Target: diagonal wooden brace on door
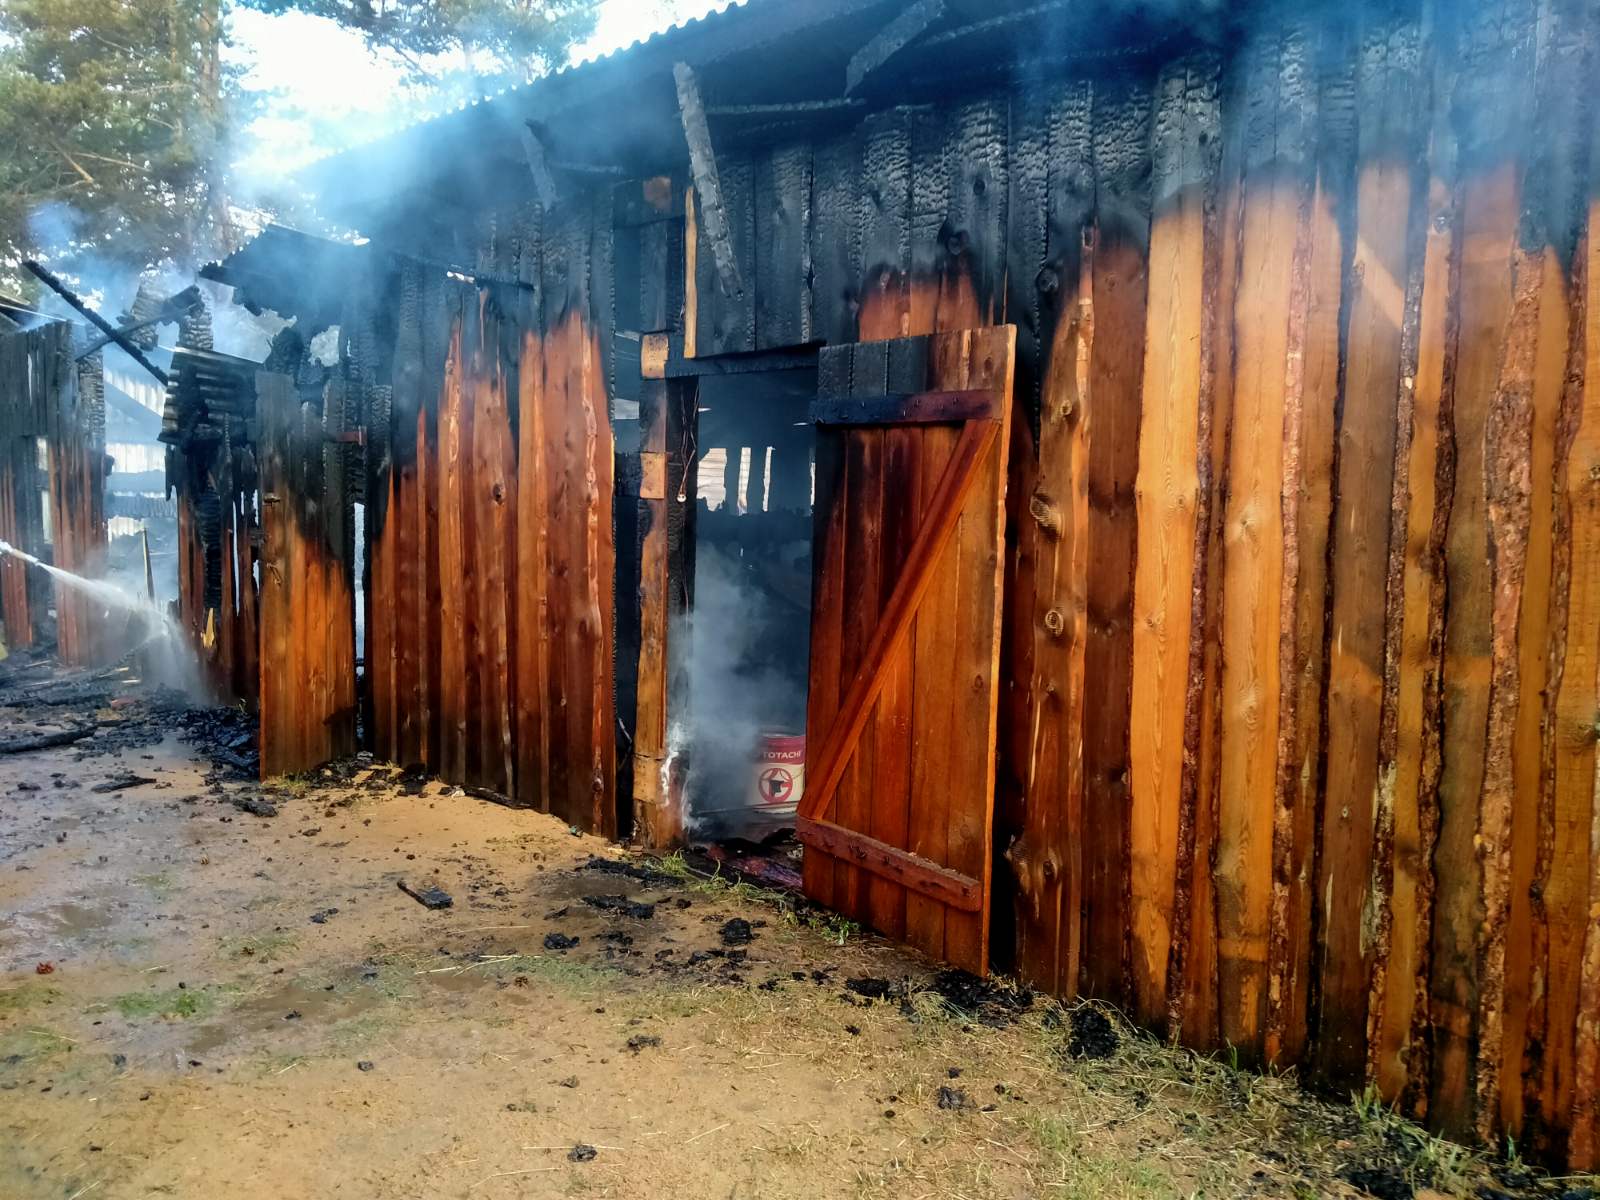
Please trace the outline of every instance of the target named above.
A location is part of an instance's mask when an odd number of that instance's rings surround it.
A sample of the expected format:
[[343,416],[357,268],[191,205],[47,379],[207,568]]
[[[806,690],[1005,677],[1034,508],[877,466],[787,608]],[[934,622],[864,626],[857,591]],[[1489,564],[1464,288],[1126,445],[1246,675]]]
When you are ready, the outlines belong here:
[[982,974],[988,966],[1006,482],[1016,329],[1009,325],[823,347],[817,361],[812,604],[807,729],[812,758],[796,821],[806,895],[814,901],[945,962]]
[[987,419],[967,420],[955,450],[935,491],[928,516],[920,530],[865,656],[845,696],[800,806],[797,822],[800,835],[840,857],[848,857],[867,870],[920,890],[964,911],[977,911],[981,904],[981,888],[978,881],[855,831],[845,830],[824,818],[886,680],[888,664],[907,639],[916,613],[934,576],[936,567],[957,528],[962,511],[980,475],[980,469],[998,433],[998,423]]

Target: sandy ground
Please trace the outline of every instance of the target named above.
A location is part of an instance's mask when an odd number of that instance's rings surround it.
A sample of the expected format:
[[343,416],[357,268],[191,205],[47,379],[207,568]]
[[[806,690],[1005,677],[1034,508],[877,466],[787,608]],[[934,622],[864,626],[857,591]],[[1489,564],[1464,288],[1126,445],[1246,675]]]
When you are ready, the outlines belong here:
[[[98,733],[77,745],[0,757],[0,1195],[14,1200],[141,1197],[1036,1197],[1363,1194],[1409,1195],[1415,1183],[1454,1193],[1525,1184],[1376,1111],[1309,1100],[1284,1079],[1262,1079],[1140,1039],[1094,1010],[1069,1011],[1004,990],[982,994],[949,977],[935,990],[935,967],[771,895],[699,878],[674,861],[638,879],[593,865],[636,861],[543,815],[506,809],[364,764],[263,789],[182,738],[179,715],[137,703],[31,706],[0,690],[0,739],[98,718]],[[398,888],[447,890],[454,905],[432,911]],[[265,799],[277,815],[257,816],[236,805]],[[130,772],[151,782],[96,792]],[[1570,1181],[1536,1190],[1577,1196]]]

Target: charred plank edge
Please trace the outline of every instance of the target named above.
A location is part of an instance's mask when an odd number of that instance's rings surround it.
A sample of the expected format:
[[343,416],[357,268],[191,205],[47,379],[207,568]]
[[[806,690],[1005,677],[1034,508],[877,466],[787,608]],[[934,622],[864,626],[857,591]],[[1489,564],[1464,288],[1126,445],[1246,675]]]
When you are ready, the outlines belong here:
[[782,116],[824,112],[848,111],[864,108],[867,103],[863,100],[846,97],[833,98],[761,104],[710,106],[705,109],[707,116],[724,118]]
[[682,120],[689,152],[695,187],[700,199],[701,216],[723,286],[732,295],[742,295],[743,289],[735,256],[704,107],[695,73],[686,63],[677,62],[673,69]]
[[889,393],[884,395],[829,398],[815,400],[810,407],[810,419],[813,424],[858,425],[897,423],[949,423],[972,420],[996,419],[999,415],[1000,399],[991,389],[967,389],[943,391],[934,390],[911,393]]
[[[744,352],[719,355],[695,356],[691,347],[686,346],[683,335],[667,335],[667,349],[662,378],[673,379],[790,370],[810,369],[817,366],[816,346],[780,350]],[[641,339],[641,356],[646,348]]]
[[845,91],[847,96],[857,91],[863,83],[930,28],[944,13],[943,0],[920,0],[897,15],[852,56],[847,66]]
[[982,887],[979,881],[914,854],[889,845],[866,834],[846,829],[829,821],[802,816],[797,817],[797,833],[804,844],[840,859],[848,860],[860,868],[965,912],[980,912],[983,906]]
[[808,788],[801,803],[800,816],[815,819],[823,813],[838,788],[853,749],[871,715],[872,706],[884,684],[885,668],[897,647],[908,634],[915,612],[933,579],[940,556],[955,531],[965,501],[978,482],[984,460],[998,434],[998,422],[969,421],[934,492],[924,524],[906,558],[901,577],[887,603],[861,664],[839,707],[837,717],[819,757],[817,784]]

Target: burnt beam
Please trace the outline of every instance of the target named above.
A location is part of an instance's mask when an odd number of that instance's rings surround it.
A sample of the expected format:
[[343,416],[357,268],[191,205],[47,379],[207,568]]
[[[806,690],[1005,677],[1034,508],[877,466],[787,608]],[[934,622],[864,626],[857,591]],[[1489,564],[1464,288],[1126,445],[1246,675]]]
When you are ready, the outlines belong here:
[[896,16],[853,55],[846,69],[846,95],[856,92],[864,82],[920,37],[945,14],[943,0],[920,0]]
[[[119,326],[117,332],[126,336],[158,324],[176,323],[203,303],[198,287],[191,285],[164,300],[156,314],[146,319],[129,322]],[[112,336],[106,335],[88,345],[75,356],[80,361],[113,341]]]
[[680,62],[674,65],[674,76],[695,188],[699,198],[699,213],[724,290],[731,295],[743,295],[743,288],[734,250],[727,212],[722,193],[704,105],[696,75],[686,63]]
[[164,386],[169,382],[167,374],[152,363],[137,345],[89,307],[54,274],[34,260],[24,260],[21,265],[85,317],[150,373]]
[[707,117],[728,118],[747,118],[798,117],[810,114],[839,112],[865,108],[866,101],[847,97],[761,104],[712,106],[705,109]]
[[555,206],[558,196],[557,188],[545,146],[539,133],[531,122],[525,122],[519,132],[524,154],[532,179],[536,196],[541,206],[548,211]]

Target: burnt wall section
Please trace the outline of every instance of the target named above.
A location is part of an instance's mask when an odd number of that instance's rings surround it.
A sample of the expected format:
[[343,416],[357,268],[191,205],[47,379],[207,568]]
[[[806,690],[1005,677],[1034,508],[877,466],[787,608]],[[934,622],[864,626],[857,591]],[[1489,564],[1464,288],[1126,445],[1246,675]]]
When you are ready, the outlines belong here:
[[[0,540],[64,569],[95,578],[103,568],[107,542],[104,496],[106,470],[100,356],[78,360],[73,326],[62,321],[0,336]],[[53,598],[43,575],[10,555],[0,557],[0,609],[8,648],[24,649],[48,633],[49,609],[55,607],[55,648],[63,664],[99,665],[115,647],[107,636],[107,613],[82,594],[57,584]]]
[[[178,537],[177,617],[195,649],[207,687],[220,699],[256,705],[259,697],[259,563],[261,544],[256,437],[256,363],[211,350],[209,318],[203,311],[183,321],[172,361],[160,440],[167,445],[167,491],[176,503]],[[298,336],[290,333],[274,348],[277,361],[282,362],[293,339],[292,359],[299,360]]]
[[[372,375],[370,439],[388,455],[372,480],[374,628],[394,623],[371,670],[376,748],[399,761],[443,762],[440,661],[442,476],[440,406],[448,371],[501,373],[515,449],[516,563],[542,566],[545,592],[512,597],[512,792],[602,829],[616,707],[639,763],[632,782],[647,839],[670,845],[683,825],[663,784],[667,615],[691,600],[693,573],[682,561],[696,422],[692,375],[781,349],[1009,323],[1016,326],[995,802],[993,959],[1059,995],[1102,995],[1188,1044],[1305,1070],[1340,1091],[1368,1085],[1439,1128],[1594,1168],[1600,1088],[1600,813],[1595,784],[1600,678],[1600,455],[1595,312],[1596,111],[1580,85],[1599,64],[1594,8],[1579,0],[1479,0],[1443,6],[1375,0],[1290,13],[1269,5],[1249,28],[1173,37],[1136,55],[1079,58],[951,98],[883,82],[869,105],[762,140],[708,110],[740,284],[729,291],[711,255],[684,161],[629,164],[651,179],[589,188],[566,174],[553,213],[506,213],[467,229],[497,283],[469,287],[418,266],[392,290],[394,363]],[[474,778],[504,781],[496,729],[468,700]],[[473,358],[473,321],[517,330],[499,365]],[[639,403],[638,452],[611,439],[622,403]],[[618,696],[611,653],[637,660],[637,706]],[[470,492],[507,475],[499,460],[464,478]],[[449,433],[466,454],[477,426]]]
[[349,427],[342,381],[330,382],[319,396],[304,397],[289,376],[262,371],[256,378],[256,451],[259,458],[262,544],[260,563],[260,763],[262,778],[302,771],[356,751],[356,692],[353,564],[349,552],[346,459],[342,440]]
[[730,136],[717,157],[743,292],[724,290],[690,194],[686,227],[684,355],[697,358],[1010,322],[1018,328],[996,822],[996,960],[1060,995],[1101,995],[1198,1047],[1235,1046],[1254,1063],[1299,1064],[1341,1092],[1372,1083],[1444,1132],[1536,1147],[1548,1160],[1596,1165],[1600,943],[1585,915],[1600,895],[1594,852],[1597,684],[1589,276],[1595,110],[1576,83],[1600,53],[1593,9],[1567,0],[1477,0],[1431,13],[1405,1],[1273,16],[1218,39],[1042,78],[1023,70],[1005,92],[870,110],[848,127],[752,147]]
[[1058,993],[1103,995],[1190,1044],[1307,1070],[1340,1091],[1370,1084],[1446,1133],[1533,1148],[1549,1161],[1596,1165],[1597,975],[1595,827],[1595,594],[1591,265],[1595,112],[1573,81],[1595,65],[1596,27],[1588,9],[1530,0],[1454,7],[1428,27],[1408,4],[1263,22],[1232,46],[1190,50],[1126,85],[1105,77],[1012,95],[1006,312],[1019,326],[1020,389],[1034,334],[1037,443],[1011,470],[1015,532],[1008,599],[1008,722],[1002,737],[998,833],[1016,884],[1017,970]]
[[501,282],[472,282],[404,258],[383,301],[396,315],[389,354],[376,354],[363,390],[368,436],[367,675],[373,748],[393,762],[423,764],[453,782],[479,787],[604,834],[616,834],[617,723],[614,692],[615,460],[610,406],[612,229],[609,205],[584,203],[545,216],[537,211],[499,216],[482,230],[479,270]]

